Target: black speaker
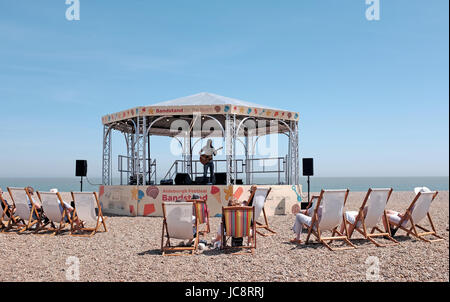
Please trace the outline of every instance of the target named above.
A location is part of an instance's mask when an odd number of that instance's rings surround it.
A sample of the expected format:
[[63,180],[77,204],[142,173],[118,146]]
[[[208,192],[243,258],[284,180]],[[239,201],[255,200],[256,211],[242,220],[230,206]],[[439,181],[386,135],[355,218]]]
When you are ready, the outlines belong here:
[[192,180],[188,173],[178,173],[175,178],[175,184],[178,185],[192,185]]
[[75,170],[76,177],[85,177],[87,174],[87,161],[85,160],[76,160],[76,172]]
[[163,179],[160,181],[160,185],[173,185],[173,180],[171,179]]
[[226,185],[227,183],[227,178],[226,173],[215,173],[215,184],[218,185]]
[[209,177],[198,176],[200,177],[196,177],[195,182],[196,185],[206,185],[209,181],[210,180]]
[[312,176],[314,175],[313,166],[313,158],[304,158],[302,159],[303,167],[303,176]]

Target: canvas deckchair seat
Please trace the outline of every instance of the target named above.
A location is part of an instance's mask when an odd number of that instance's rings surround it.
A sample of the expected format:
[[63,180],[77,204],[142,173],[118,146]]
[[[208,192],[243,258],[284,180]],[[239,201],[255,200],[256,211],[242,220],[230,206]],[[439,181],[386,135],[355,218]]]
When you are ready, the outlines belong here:
[[194,238],[193,228],[195,227],[192,214],[193,212],[193,203],[189,202],[164,202],[166,212],[167,230],[170,238],[181,239],[185,240]]
[[39,192],[39,196],[41,197],[42,205],[46,215],[51,221],[55,222],[59,222],[63,219],[63,215],[61,210],[62,206],[60,204],[59,197],[58,199],[57,193],[45,192]]
[[[230,206],[228,207],[222,207],[221,242],[221,249],[230,249],[227,245],[227,238],[243,238],[247,237],[247,244],[242,243],[240,246],[233,246],[230,248],[248,249],[252,255],[256,245],[256,223],[254,223],[255,211],[255,206]],[[235,255],[240,254],[247,254],[247,252],[236,252]]]
[[76,198],[76,206],[77,216],[84,222],[95,222],[99,221],[102,222],[102,216],[98,217],[94,209],[97,207],[97,202],[95,196],[92,192],[72,192]]
[[199,224],[208,223],[208,211],[206,203],[196,203],[195,205],[196,217],[198,218],[198,222]]
[[253,200],[253,204],[255,207],[255,219],[258,219],[260,216],[264,207],[265,202],[270,189],[268,188],[257,188],[254,195]]
[[198,226],[200,227],[200,225],[204,225],[203,229],[201,231],[199,228],[199,234],[204,236],[205,234],[210,232],[209,211],[206,200],[198,199],[193,199],[189,200],[186,200],[186,202],[191,202],[194,204],[195,216],[197,218],[198,222]]
[[[250,192],[251,190],[250,196],[248,200],[248,205],[253,206],[255,210],[254,219],[256,226],[256,233],[264,237],[270,235],[276,234],[276,232],[270,229],[267,217],[264,206],[270,192],[271,192],[271,188],[263,188],[255,186],[252,186]],[[257,230],[264,229],[271,233],[264,233]],[[258,219],[263,216],[264,221],[259,223]]]
[[[370,190],[371,191],[369,196],[367,200],[367,211],[364,219],[366,227],[372,227],[377,226],[383,216],[387,201],[390,194],[391,190],[390,188],[375,188]],[[347,211],[345,214],[346,220],[353,224],[354,224],[357,217],[359,213],[358,211]],[[357,227],[361,227],[362,221],[358,219]]]
[[328,230],[332,230],[341,224],[342,220],[343,210],[345,199],[346,201],[347,190],[328,190],[324,191],[321,203],[322,209],[322,213],[321,218],[319,222],[319,228],[323,231]]
[[252,229],[251,229],[253,217],[253,212],[249,211],[239,210],[229,210],[224,212],[225,226],[225,234],[232,237],[239,238],[250,236],[252,236]]
[[[325,245],[330,250],[341,250],[345,249],[356,248],[348,239],[347,232],[343,218],[343,209],[348,196],[349,190],[322,190],[320,194],[317,198],[314,209],[314,213],[311,218],[303,214],[297,214],[309,218],[302,222],[308,226],[308,233],[305,244],[308,244],[311,235],[315,236],[319,242]],[[329,243],[336,240],[343,240],[349,247],[332,248]],[[331,236],[326,237],[322,236],[324,231],[331,231]],[[340,231],[337,229],[343,222],[344,230]]]
[[[164,218],[163,223],[161,242],[161,249],[163,256],[167,252],[190,251],[192,256],[195,253],[198,247],[199,239],[198,218],[197,220],[195,208],[196,202],[186,201],[184,202],[163,202],[162,206]],[[173,246],[170,241],[172,239],[188,240],[193,241],[193,246]],[[176,256],[183,255],[183,253],[170,254]]]
[[28,197],[25,190],[22,188],[9,188],[11,194],[15,204],[16,209],[15,214],[24,220],[29,220],[31,211],[28,201]]
[[[71,192],[72,196],[75,206],[73,217],[73,219],[78,226],[73,226],[73,220],[72,223],[72,228],[71,235],[76,236],[92,236],[98,232],[100,227],[103,226],[105,232],[107,232],[107,229],[105,221],[107,219],[103,217],[101,206],[96,192]],[[84,223],[89,223],[87,222],[95,224],[95,227],[87,227]],[[90,234],[82,234],[86,232],[90,232]],[[76,232],[80,232],[80,234],[75,234]],[[97,214],[96,209],[99,209]]]

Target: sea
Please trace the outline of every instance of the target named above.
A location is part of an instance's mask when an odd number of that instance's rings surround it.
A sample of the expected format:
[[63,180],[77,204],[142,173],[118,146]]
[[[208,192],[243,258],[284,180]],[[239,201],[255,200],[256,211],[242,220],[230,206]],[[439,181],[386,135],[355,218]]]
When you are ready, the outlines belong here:
[[[368,188],[392,188],[396,191],[413,191],[415,187],[419,187],[426,186],[432,190],[445,191],[449,191],[449,177],[313,177],[310,177],[310,192],[318,192],[322,189],[350,189],[350,191],[363,192],[368,190]],[[5,192],[7,187],[20,187],[31,186],[39,191],[48,191],[55,188],[61,192],[80,191],[81,187],[80,178],[75,177],[19,178],[12,178],[0,177],[0,186]],[[101,182],[101,178],[83,178],[83,191],[97,191]],[[278,178],[269,178],[254,178],[254,184],[276,184]],[[300,180],[304,192],[307,192],[307,177],[301,177]],[[120,185],[120,178],[113,179],[113,185]]]

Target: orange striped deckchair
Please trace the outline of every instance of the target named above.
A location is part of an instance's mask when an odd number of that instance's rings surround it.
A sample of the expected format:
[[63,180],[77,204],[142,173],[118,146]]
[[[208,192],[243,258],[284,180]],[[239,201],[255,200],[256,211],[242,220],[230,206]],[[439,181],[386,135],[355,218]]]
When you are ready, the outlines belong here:
[[[222,249],[226,250],[232,248],[249,249],[252,255],[256,246],[256,232],[255,223],[252,223],[253,219],[255,215],[255,208],[246,206],[233,206],[229,207],[222,207],[222,227],[221,231],[222,235]],[[231,237],[238,238],[242,238],[247,237],[247,245],[228,247],[227,242]],[[246,252],[242,253],[238,252],[233,254],[249,254]]]
[[199,234],[204,236],[206,233],[210,233],[209,214],[209,210],[205,199],[189,199],[185,201],[188,202],[194,202],[195,204],[194,210],[195,212],[195,216],[197,217],[199,226],[203,224],[205,224],[205,228],[201,230],[199,230]]

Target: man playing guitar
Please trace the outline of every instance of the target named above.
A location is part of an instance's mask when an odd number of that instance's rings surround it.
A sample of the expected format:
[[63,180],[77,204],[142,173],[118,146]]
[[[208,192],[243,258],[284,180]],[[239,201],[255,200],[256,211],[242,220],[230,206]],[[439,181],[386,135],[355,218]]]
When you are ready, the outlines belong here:
[[215,182],[214,169],[213,156],[215,156],[216,155],[218,150],[222,149],[223,148],[216,149],[213,147],[211,139],[208,139],[207,144],[201,149],[199,153],[200,155],[200,161],[204,166],[204,178],[208,177],[207,176],[207,171],[209,167],[210,171],[210,183],[214,184]]

